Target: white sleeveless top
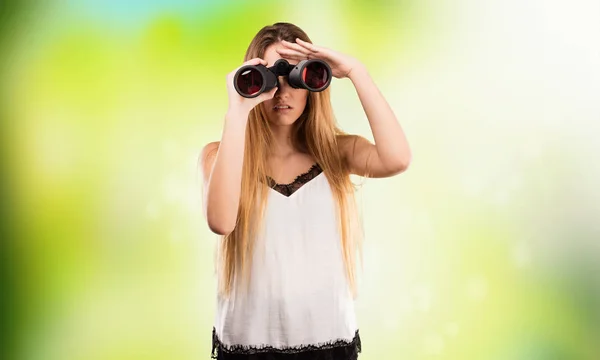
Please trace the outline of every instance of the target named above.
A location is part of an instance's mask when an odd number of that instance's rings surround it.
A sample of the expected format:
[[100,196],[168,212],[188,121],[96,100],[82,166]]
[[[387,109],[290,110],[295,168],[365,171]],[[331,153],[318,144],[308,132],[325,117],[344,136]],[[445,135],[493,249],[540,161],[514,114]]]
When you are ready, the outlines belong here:
[[213,334],[213,353],[216,346],[227,352],[295,351],[359,343],[357,323],[355,316],[354,301],[346,278],[338,227],[336,202],[325,174],[316,163],[309,171],[297,177],[294,182],[295,188],[291,194],[283,194],[287,185],[277,185],[269,190],[267,206],[264,217],[264,229],[256,240],[253,256],[248,293],[233,287],[229,300],[218,296]]

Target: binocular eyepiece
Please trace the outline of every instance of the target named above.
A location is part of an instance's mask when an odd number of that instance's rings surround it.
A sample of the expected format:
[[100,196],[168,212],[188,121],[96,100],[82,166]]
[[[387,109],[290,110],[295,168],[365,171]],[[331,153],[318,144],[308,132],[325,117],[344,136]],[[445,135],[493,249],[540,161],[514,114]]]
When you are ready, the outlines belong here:
[[314,92],[319,92],[325,90],[330,84],[332,77],[331,69],[327,63],[318,59],[301,60],[297,65],[291,65],[284,59],[279,59],[271,67],[267,67],[261,64],[257,65],[246,65],[240,68],[236,73],[234,79],[234,85],[237,92],[242,96],[248,98],[253,98],[259,96],[262,92],[267,92],[274,88],[279,86],[278,76],[287,76],[288,84],[293,88],[302,88]]

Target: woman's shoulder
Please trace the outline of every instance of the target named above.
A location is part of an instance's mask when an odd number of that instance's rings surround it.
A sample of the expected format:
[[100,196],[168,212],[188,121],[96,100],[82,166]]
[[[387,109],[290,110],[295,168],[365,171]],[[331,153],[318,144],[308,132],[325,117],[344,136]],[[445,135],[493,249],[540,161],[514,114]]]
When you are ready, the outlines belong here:
[[202,149],[202,154],[208,154],[212,152],[217,150],[220,144],[220,141],[214,141],[206,144]]
[[214,141],[206,144],[202,149],[199,156],[199,162],[202,162],[207,160],[207,158],[213,157],[215,156],[220,144],[220,141]]
[[198,165],[204,174],[209,174],[215,159],[221,141],[213,141],[215,142],[210,142],[203,147],[199,155],[198,160]]

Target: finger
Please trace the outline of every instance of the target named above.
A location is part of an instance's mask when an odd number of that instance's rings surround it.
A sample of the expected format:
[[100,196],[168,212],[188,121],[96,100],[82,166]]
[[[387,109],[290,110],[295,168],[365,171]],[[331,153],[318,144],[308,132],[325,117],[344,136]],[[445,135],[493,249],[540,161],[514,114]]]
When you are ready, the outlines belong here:
[[275,87],[268,92],[263,93],[258,97],[259,103],[273,98],[275,94],[278,89],[279,88]]
[[260,58],[254,58],[244,62],[239,66],[235,69],[228,73],[227,78],[233,77],[236,72],[243,67],[249,65],[256,65],[261,64],[266,65],[267,62],[264,60]]
[[336,54],[329,49],[324,47],[318,46],[308,42],[302,40],[298,38],[295,39],[297,43],[302,46],[310,52],[309,54],[310,58],[319,58],[327,60],[333,58]]
[[298,38],[296,38],[297,45],[298,43],[302,48],[306,49],[311,52],[315,53],[319,52],[320,48],[312,43],[306,42]]
[[287,47],[286,48],[295,50],[302,53],[307,54],[313,53],[312,52],[312,51],[298,44],[291,43],[284,40],[283,39],[282,44]]
[[286,58],[298,60],[305,60],[310,57],[309,56],[309,55],[304,53],[293,50],[284,49],[280,49],[276,51],[281,55]]
[[256,65],[261,64],[265,65],[267,64],[266,60],[264,60],[260,58],[253,58],[243,63],[242,66],[249,65]]
[[308,60],[309,58],[305,55],[286,55],[285,57],[281,57],[284,59],[289,61],[287,62],[296,60],[299,61]]
[[295,39],[309,50],[311,51],[311,53],[310,57],[313,58],[319,58],[327,60],[328,59],[332,59],[336,56],[335,52],[328,48],[317,46],[313,44],[303,41],[300,39]]

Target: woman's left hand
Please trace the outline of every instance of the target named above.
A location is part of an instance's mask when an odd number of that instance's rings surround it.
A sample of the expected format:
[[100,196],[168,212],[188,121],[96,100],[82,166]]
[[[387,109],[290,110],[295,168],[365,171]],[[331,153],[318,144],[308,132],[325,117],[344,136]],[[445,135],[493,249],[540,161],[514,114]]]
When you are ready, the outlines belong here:
[[284,48],[276,50],[283,57],[291,59],[303,60],[310,59],[319,59],[325,61],[331,68],[333,77],[340,78],[348,77],[352,70],[362,65],[358,60],[330,49],[322,47],[297,39],[295,44],[284,40],[282,42]]

